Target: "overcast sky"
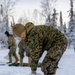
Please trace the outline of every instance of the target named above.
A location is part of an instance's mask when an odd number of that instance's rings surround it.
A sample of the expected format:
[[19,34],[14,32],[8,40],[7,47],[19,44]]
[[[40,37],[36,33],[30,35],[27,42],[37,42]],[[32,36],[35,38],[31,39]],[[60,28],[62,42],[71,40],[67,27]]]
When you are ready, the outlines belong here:
[[[41,9],[41,1],[43,0],[18,0],[16,7],[15,5],[15,10],[14,17],[16,21],[20,18],[20,15],[21,17],[24,13],[24,11],[27,12],[25,11],[36,9]],[[67,21],[68,19],[67,20],[69,13],[66,12],[70,10],[70,0],[57,0],[55,7],[57,11],[57,13],[59,13],[61,10],[63,15],[64,21]],[[74,6],[74,11],[75,9],[75,5]],[[75,0],[74,1],[74,5],[75,3],[75,1]],[[0,0],[1,3],[2,0]],[[13,1],[14,1],[15,0],[13,0]],[[59,16],[60,15],[58,15],[58,16]]]
[[[27,11],[29,9],[36,9],[34,8],[39,9],[41,8],[41,1],[43,0],[20,0],[17,4],[15,9],[15,13],[16,17],[15,15],[16,19],[22,15],[23,13],[23,11]],[[66,12],[70,10],[70,0],[57,0],[55,7],[58,13],[61,11],[62,11],[63,17],[65,21],[67,20],[68,16],[69,13]],[[75,5],[74,7],[75,10]],[[75,0],[74,3],[75,4]]]

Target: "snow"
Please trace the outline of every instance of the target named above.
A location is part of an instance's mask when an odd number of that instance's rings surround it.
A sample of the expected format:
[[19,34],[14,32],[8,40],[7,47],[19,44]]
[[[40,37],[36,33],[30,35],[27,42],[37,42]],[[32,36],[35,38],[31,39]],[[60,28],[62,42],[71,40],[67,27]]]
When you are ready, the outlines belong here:
[[[3,58],[8,54],[8,51],[10,50],[6,49],[1,49],[3,50],[0,49],[0,75],[28,75],[32,72],[31,71],[30,67],[26,67],[18,66],[19,67],[13,66],[8,66],[8,64],[5,63],[9,61]],[[43,75],[43,71],[42,73],[40,68],[38,68],[37,71],[37,73],[39,73]],[[24,62],[28,62],[28,59],[25,55]],[[6,64],[7,65],[1,65],[2,64]]]
[[63,55],[59,63],[59,69],[57,70],[57,74],[55,75],[75,75],[75,53],[73,49],[74,48],[69,48],[71,49],[67,49]]
[[[60,61],[58,65],[59,68],[57,69],[56,74],[57,75],[75,75],[75,53],[73,48],[71,47],[72,48],[67,48]],[[9,61],[4,58],[8,53],[9,50],[7,49],[0,49],[0,64],[5,64],[7,65],[0,65],[0,75],[28,75],[32,72],[31,71],[30,67],[25,67],[19,66],[15,67],[17,66],[8,66],[8,64],[5,63]],[[42,71],[41,72],[41,68],[39,68],[37,69],[37,73],[38,73],[42,75],[44,75]],[[43,57],[42,57],[41,57],[39,62],[42,62],[42,60],[46,53],[46,51],[43,55]],[[24,62],[28,62],[28,59],[25,55]]]

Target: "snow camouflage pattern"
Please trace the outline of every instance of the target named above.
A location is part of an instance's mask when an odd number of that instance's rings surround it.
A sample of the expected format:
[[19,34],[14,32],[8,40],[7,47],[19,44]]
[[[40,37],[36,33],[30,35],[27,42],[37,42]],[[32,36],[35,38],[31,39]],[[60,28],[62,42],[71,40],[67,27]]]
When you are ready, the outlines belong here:
[[[63,33],[61,33],[58,29],[51,27],[53,26],[39,25],[40,26],[36,26],[27,33],[25,40],[20,42],[18,46],[19,46],[20,49],[20,47],[25,48],[22,50],[23,49],[19,50],[20,54],[21,57],[25,57],[24,56],[23,52],[24,54],[24,49],[26,50],[26,47],[29,53],[30,58],[31,56],[31,69],[32,71],[36,71],[38,64],[38,62],[44,51],[47,50],[47,53],[42,63],[41,68],[41,69],[44,73],[46,75],[49,73],[51,75],[55,75],[55,74],[57,67],[59,61],[61,57],[66,49],[68,41],[67,43],[67,39]],[[25,43],[22,43],[23,42]]]

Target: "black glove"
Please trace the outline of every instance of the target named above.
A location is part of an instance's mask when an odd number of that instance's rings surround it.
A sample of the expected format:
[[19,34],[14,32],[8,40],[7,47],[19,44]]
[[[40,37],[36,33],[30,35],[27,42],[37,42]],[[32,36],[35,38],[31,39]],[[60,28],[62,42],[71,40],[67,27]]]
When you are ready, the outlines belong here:
[[25,50],[26,54],[26,56],[30,57],[30,53],[29,50]]
[[8,49],[10,49],[10,46],[8,46]]

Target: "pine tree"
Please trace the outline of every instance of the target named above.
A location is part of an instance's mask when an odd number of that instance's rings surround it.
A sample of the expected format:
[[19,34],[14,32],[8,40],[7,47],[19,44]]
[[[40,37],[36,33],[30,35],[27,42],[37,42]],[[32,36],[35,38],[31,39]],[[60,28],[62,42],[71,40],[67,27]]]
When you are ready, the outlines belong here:
[[60,18],[59,16],[60,26],[58,28],[60,31],[64,33],[64,28],[62,15],[62,11],[60,11]]
[[3,6],[1,4],[1,15],[3,15]]
[[62,15],[62,11],[60,11],[60,26],[63,26],[63,22]]
[[53,27],[57,27],[57,17],[58,13],[57,13],[55,8],[54,8],[52,16],[51,24]]
[[63,27],[64,25],[64,34],[68,33],[65,31],[67,30],[66,26],[66,22],[65,21]]
[[73,8],[73,0],[70,0],[71,4],[70,2],[71,7],[70,12],[70,20],[74,21],[73,20],[74,15]]
[[70,0],[70,6],[71,6],[69,15],[70,17],[69,25],[68,30],[68,34],[67,34],[69,42],[69,44],[73,45],[74,47],[75,39],[75,22],[74,17],[73,4],[73,0]]
[[73,4],[73,0],[70,0],[70,4],[71,8],[70,7],[70,11],[69,15],[70,13],[69,17],[70,16],[69,26],[68,30],[70,34],[70,32],[75,32],[75,22],[74,17]]

